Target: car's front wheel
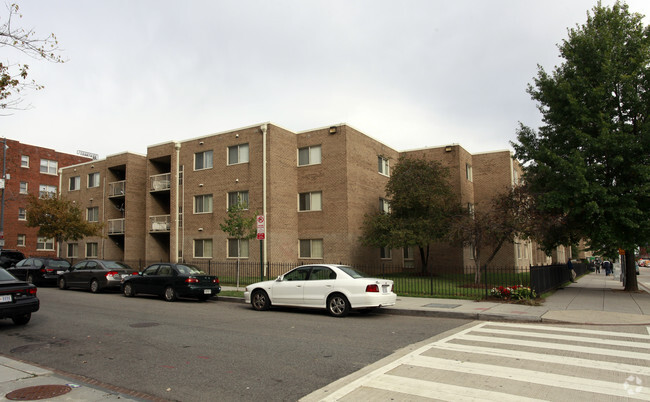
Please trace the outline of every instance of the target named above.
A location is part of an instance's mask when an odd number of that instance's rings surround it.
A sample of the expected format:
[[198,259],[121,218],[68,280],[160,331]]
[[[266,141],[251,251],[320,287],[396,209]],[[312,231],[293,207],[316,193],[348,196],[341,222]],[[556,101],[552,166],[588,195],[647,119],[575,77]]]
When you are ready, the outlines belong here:
[[165,301],[172,302],[176,300],[177,300],[177,294],[174,289],[170,286],[169,286],[165,289],[164,293],[164,297]]
[[127,282],[127,283],[124,284],[123,291],[124,296],[129,297],[133,297],[135,294],[132,284]]
[[61,277],[58,282],[59,288],[60,289],[64,290],[68,288],[65,278]]
[[266,292],[262,290],[257,290],[253,292],[251,299],[251,304],[254,309],[258,311],[267,311],[270,307],[270,300]]
[[350,305],[346,297],[341,294],[337,293],[328,297],[327,302],[327,309],[329,314],[335,317],[344,317],[348,314],[350,309]]
[[31,313],[27,313],[19,316],[16,316],[12,317],[12,321],[17,325],[24,325],[28,323],[30,321],[31,317]]

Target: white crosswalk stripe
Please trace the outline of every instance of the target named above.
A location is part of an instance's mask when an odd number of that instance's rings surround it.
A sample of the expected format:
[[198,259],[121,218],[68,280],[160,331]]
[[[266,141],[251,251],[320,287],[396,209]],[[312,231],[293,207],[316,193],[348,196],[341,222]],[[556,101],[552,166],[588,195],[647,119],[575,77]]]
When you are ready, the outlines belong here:
[[447,337],[421,347],[335,390],[330,390],[322,400],[329,401],[383,400],[414,400],[429,399],[453,401],[496,400],[501,401],[520,400],[590,400],[594,401],[631,400],[650,400],[650,328],[636,333],[518,323],[481,322]]

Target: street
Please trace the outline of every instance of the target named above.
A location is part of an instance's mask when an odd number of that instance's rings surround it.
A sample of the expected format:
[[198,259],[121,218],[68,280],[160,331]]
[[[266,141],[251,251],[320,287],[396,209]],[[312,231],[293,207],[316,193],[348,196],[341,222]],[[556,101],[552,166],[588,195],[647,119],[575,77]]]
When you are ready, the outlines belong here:
[[0,353],[9,356],[65,372],[88,377],[112,385],[166,399],[187,401],[210,400],[296,400],[391,354],[397,350],[468,323],[468,320],[437,318],[433,319],[379,314],[352,314],[343,320],[330,317],[323,311],[285,309],[262,312],[253,311],[248,305],[219,301],[198,302],[184,299],[171,304],[154,297],[140,296],[128,299],[117,293],[94,294],[75,290],[62,291],[56,288],[38,288],[41,307],[26,327],[17,327],[7,320],[0,321]]

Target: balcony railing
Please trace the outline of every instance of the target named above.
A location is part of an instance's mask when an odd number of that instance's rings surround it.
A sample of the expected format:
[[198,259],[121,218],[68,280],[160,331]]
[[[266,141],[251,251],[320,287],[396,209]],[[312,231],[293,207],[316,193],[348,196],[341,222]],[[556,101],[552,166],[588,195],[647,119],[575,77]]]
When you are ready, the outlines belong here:
[[171,185],[171,173],[167,173],[163,174],[154,175],[150,176],[150,191],[165,191],[170,189]]
[[123,218],[119,219],[109,219],[108,222],[108,234],[111,235],[124,234],[125,232],[125,220],[126,219]]
[[109,190],[108,197],[120,197],[125,195],[125,180],[122,181],[112,182],[109,183]]
[[155,216],[149,216],[150,224],[150,232],[170,232],[170,215],[159,215]]

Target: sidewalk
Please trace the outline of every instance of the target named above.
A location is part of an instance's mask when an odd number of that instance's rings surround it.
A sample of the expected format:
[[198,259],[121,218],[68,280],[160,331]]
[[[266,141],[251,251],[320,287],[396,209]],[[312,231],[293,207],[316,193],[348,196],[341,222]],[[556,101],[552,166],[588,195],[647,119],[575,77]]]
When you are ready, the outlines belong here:
[[[399,296],[395,306],[378,309],[380,313],[418,316],[462,318],[480,320],[605,325],[650,325],[650,268],[641,268],[641,275],[637,276],[640,291],[635,293],[624,292],[622,284],[617,277],[594,273],[578,278],[577,282],[558,290],[538,306],[466,300],[404,297]],[[152,400],[150,396],[136,394],[100,383],[91,384],[45,369],[14,360],[0,355],[0,402],[11,399],[30,400],[27,396],[45,393],[52,398],[61,395],[60,400],[75,401],[123,400],[128,401]],[[220,301],[226,301],[243,303],[243,298],[220,297]],[[228,287],[223,290],[235,290]]]

